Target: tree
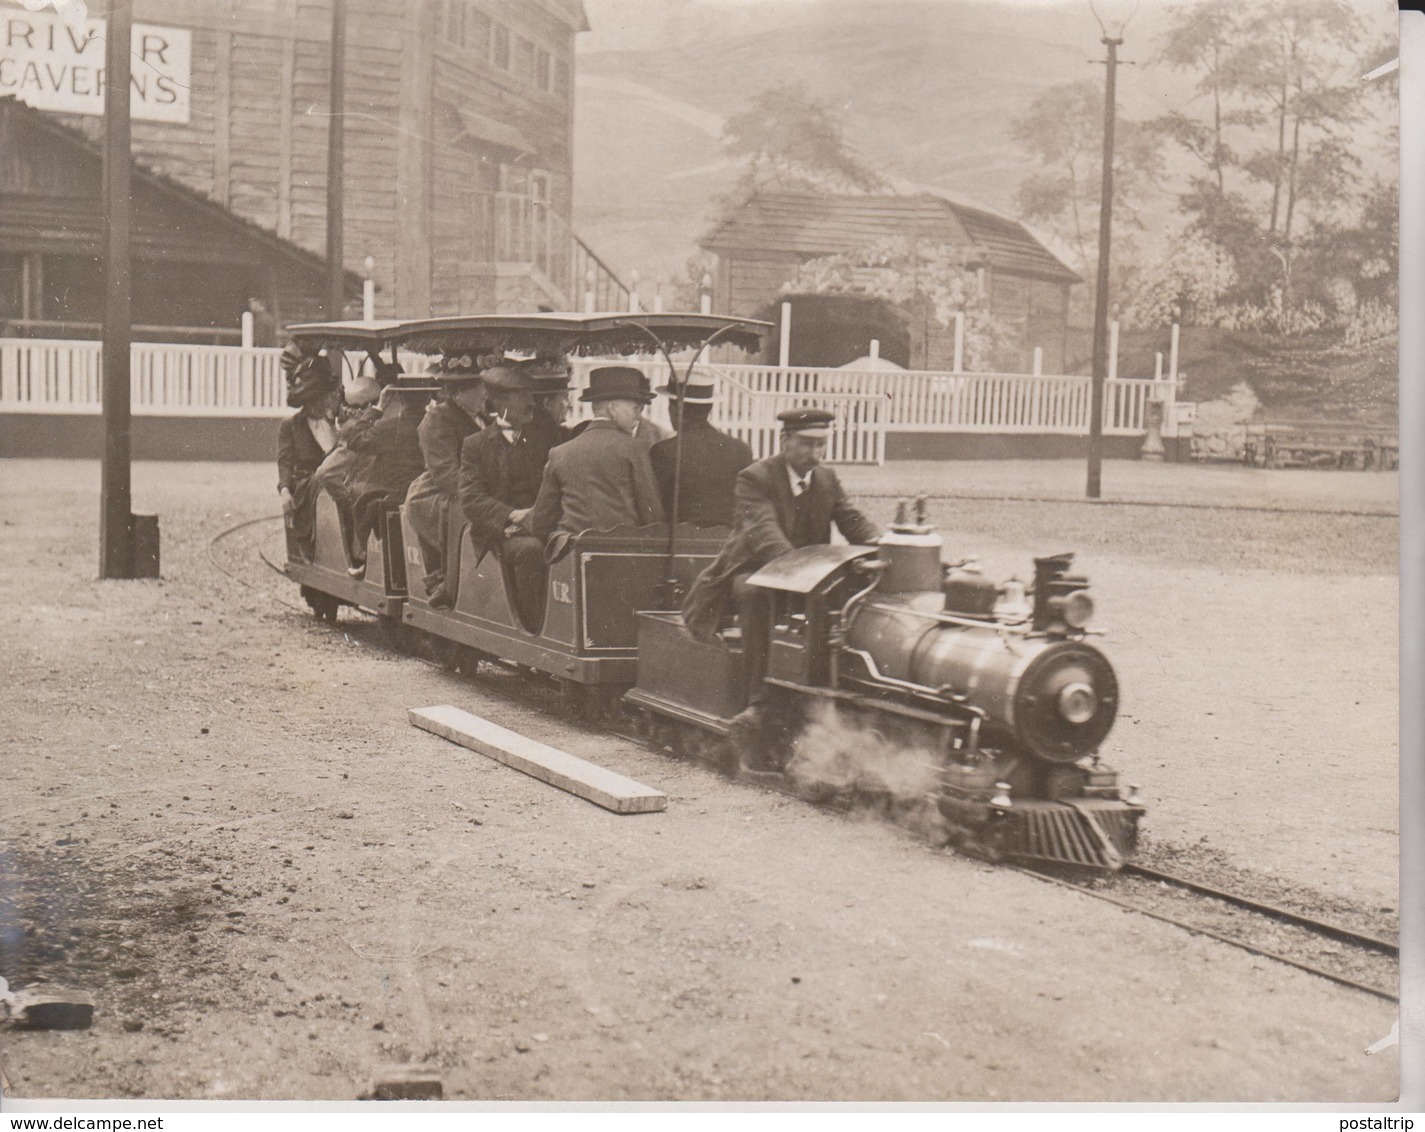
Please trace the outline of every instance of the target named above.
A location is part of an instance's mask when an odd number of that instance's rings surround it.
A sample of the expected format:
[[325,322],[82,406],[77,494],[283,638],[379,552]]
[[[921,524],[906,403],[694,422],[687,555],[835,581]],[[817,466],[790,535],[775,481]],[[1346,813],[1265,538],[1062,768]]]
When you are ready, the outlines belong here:
[[885,179],[859,157],[845,139],[843,119],[830,104],[814,98],[801,83],[783,83],[766,89],[754,97],[746,110],[725,120],[722,141],[724,150],[732,156],[747,159],[748,166],[740,187],[746,193],[764,186],[810,188],[826,191],[873,192],[887,188]]
[[[1095,262],[1101,185],[1103,126],[1103,93],[1100,85],[1088,79],[1049,88],[1036,97],[1025,114],[1011,122],[1012,138],[1046,168],[1022,181],[1015,199],[1023,218],[1044,224],[1076,251],[1080,271],[1090,276]],[[1161,170],[1161,149],[1158,138],[1143,122],[1117,121],[1114,157],[1114,216],[1130,226],[1140,226],[1134,198]]]
[[[1318,253],[1323,244],[1337,242],[1344,207],[1351,199],[1360,164],[1348,130],[1359,119],[1360,71],[1351,51],[1359,35],[1360,17],[1344,0],[1268,0],[1248,16],[1228,0],[1208,0],[1176,9],[1157,58],[1161,63],[1196,75],[1195,92],[1210,105],[1206,115],[1174,112],[1155,120],[1155,130],[1198,160],[1200,168],[1177,198],[1189,235],[1205,239],[1232,254],[1236,280],[1219,304],[1257,312],[1280,330],[1317,321],[1296,310],[1300,299],[1320,307],[1326,301],[1314,275],[1323,262]],[[1302,263],[1303,247],[1312,247],[1312,264]],[[1304,300],[1301,280],[1311,276]],[[1381,54],[1387,45],[1376,44],[1372,53]]]
[[1357,75],[1344,82],[1341,63],[1359,37],[1359,21],[1344,0],[1271,0],[1244,26],[1244,39],[1224,65],[1226,81],[1252,113],[1244,119],[1269,127],[1268,141],[1244,156],[1242,166],[1249,176],[1272,187],[1267,231],[1289,255],[1297,206],[1305,200],[1322,200],[1322,193],[1335,193],[1351,179],[1351,159],[1343,133],[1355,119],[1361,91]]
[[1166,253],[1144,268],[1135,282],[1132,295],[1122,314],[1126,323],[1142,328],[1161,328],[1176,322],[1186,325],[1211,325],[1217,321],[1222,303],[1236,282],[1234,259],[1223,247],[1190,230],[1173,243]]
[[1210,122],[1203,123],[1180,112],[1171,112],[1154,123],[1164,135],[1177,142],[1200,159],[1215,183],[1218,195],[1226,194],[1225,174],[1227,167],[1235,162],[1236,156],[1227,141],[1226,130],[1241,118],[1226,107],[1229,79],[1226,64],[1243,23],[1240,5],[1233,0],[1209,0],[1205,3],[1177,8],[1157,59],[1172,69],[1197,72],[1196,94],[1211,100]]

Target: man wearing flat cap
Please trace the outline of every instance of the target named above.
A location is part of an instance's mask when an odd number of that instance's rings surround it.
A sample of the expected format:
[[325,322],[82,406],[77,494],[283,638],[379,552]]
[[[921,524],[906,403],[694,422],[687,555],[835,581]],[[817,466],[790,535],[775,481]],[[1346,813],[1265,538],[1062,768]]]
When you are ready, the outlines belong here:
[[423,586],[433,607],[449,608],[451,601],[445,577],[445,551],[450,513],[458,497],[462,444],[482,428],[486,397],[484,384],[472,359],[467,356],[448,358],[434,377],[442,389],[441,395],[429,405],[417,429],[426,470],[412,482],[406,497],[406,515],[417,537],[426,570]]
[[533,377],[522,367],[501,364],[482,373],[491,421],[483,430],[465,440],[460,455],[459,494],[461,508],[470,525],[477,553],[495,552],[505,563],[514,582],[516,609],[527,627],[537,628],[544,610],[543,544],[517,526],[535,502],[550,449],[562,439],[558,426],[550,419],[536,412]]
[[734,737],[758,732],[766,724],[766,672],[772,612],[770,594],[746,584],[747,577],[771,560],[795,548],[829,543],[833,522],[851,545],[873,545],[882,533],[848,501],[835,473],[821,463],[835,415],[828,411],[804,407],[778,413],[783,426],[780,452],[740,471],[735,484],[736,510],[734,528],[717,559],[695,579],[684,605],[683,620],[690,633],[702,640],[712,639],[724,620],[730,605],[735,604],[742,630],[744,672],[748,706],[735,720]]
[[579,435],[551,450],[534,507],[522,524],[542,542],[556,536],[547,549],[548,560],[556,558],[570,537],[584,530],[607,530],[622,526],[642,526],[663,521],[664,514],[646,447],[634,437],[643,407],[653,397],[641,372],[633,367],[609,366],[592,369],[588,386],[579,398],[591,404],[594,417]]
[[734,511],[734,484],[738,474],[754,461],[749,445],[714,428],[709,419],[714,401],[714,387],[711,383],[688,383],[676,388],[670,384],[659,387],[658,392],[672,399],[671,413],[679,435],[652,445],[649,455],[667,515],[674,516],[675,469],[678,489],[676,521],[688,522],[701,527],[732,526]]

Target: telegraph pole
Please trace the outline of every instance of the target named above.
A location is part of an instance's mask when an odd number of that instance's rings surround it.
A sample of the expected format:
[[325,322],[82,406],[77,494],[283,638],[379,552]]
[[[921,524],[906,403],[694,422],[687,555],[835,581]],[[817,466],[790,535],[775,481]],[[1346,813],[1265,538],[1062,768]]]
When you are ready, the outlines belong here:
[[342,319],[345,304],[343,231],[344,219],[344,78],[346,14],[344,0],[332,0],[329,125],[327,173],[327,226],[326,245],[328,264],[328,285],[327,316],[330,321]]
[[1108,366],[1108,319],[1111,228],[1113,197],[1113,165],[1116,109],[1116,87],[1117,49],[1124,40],[1105,34],[1101,41],[1107,48],[1100,223],[1097,280],[1092,362],[1090,428],[1088,452],[1087,498],[1098,499],[1101,493],[1102,437],[1104,389]]
[[130,402],[131,302],[130,215],[131,193],[130,104],[132,0],[111,0],[107,14],[102,185],[105,240],[101,373],[104,443],[101,476],[100,579],[125,579],[134,577],[131,478],[131,409]]

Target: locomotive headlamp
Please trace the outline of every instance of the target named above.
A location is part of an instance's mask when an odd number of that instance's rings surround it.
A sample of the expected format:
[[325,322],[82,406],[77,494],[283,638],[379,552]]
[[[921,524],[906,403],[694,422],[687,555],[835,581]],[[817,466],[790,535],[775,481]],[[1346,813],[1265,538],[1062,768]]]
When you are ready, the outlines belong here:
[[1098,698],[1090,684],[1075,681],[1063,687],[1057,696],[1057,704],[1060,715],[1070,724],[1083,724],[1092,719],[1098,707]]
[[994,784],[996,792],[990,799],[990,805],[998,808],[1005,809],[1011,808],[1013,803],[1010,795],[1011,785],[1003,781],[998,781]]
[[1093,599],[1086,590],[1075,590],[1067,594],[1051,597],[1048,603],[1052,611],[1070,628],[1079,629],[1084,627],[1092,618],[1094,611]]

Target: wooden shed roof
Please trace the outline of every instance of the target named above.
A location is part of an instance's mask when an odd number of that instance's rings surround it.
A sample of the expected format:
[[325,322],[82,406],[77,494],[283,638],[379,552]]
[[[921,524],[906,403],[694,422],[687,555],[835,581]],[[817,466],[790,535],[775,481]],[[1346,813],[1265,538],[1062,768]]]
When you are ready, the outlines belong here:
[[[7,234],[98,252],[102,242],[101,147],[80,131],[11,97],[0,97],[0,196],[6,203],[0,211],[0,239]],[[229,255],[240,261],[266,261],[321,283],[326,278],[327,259],[242,217],[212,199],[135,161],[132,167],[133,182],[132,241],[138,255],[158,253],[178,259],[209,260]],[[360,296],[362,280],[356,272],[343,272],[348,296]],[[44,140],[55,147],[47,160],[33,148]]]
[[760,192],[728,211],[698,243],[711,252],[789,252],[809,257],[847,253],[891,237],[917,237],[974,249],[985,265],[996,271],[1072,283],[1082,280],[1019,222],[992,211],[931,194],[830,196],[799,192]]

